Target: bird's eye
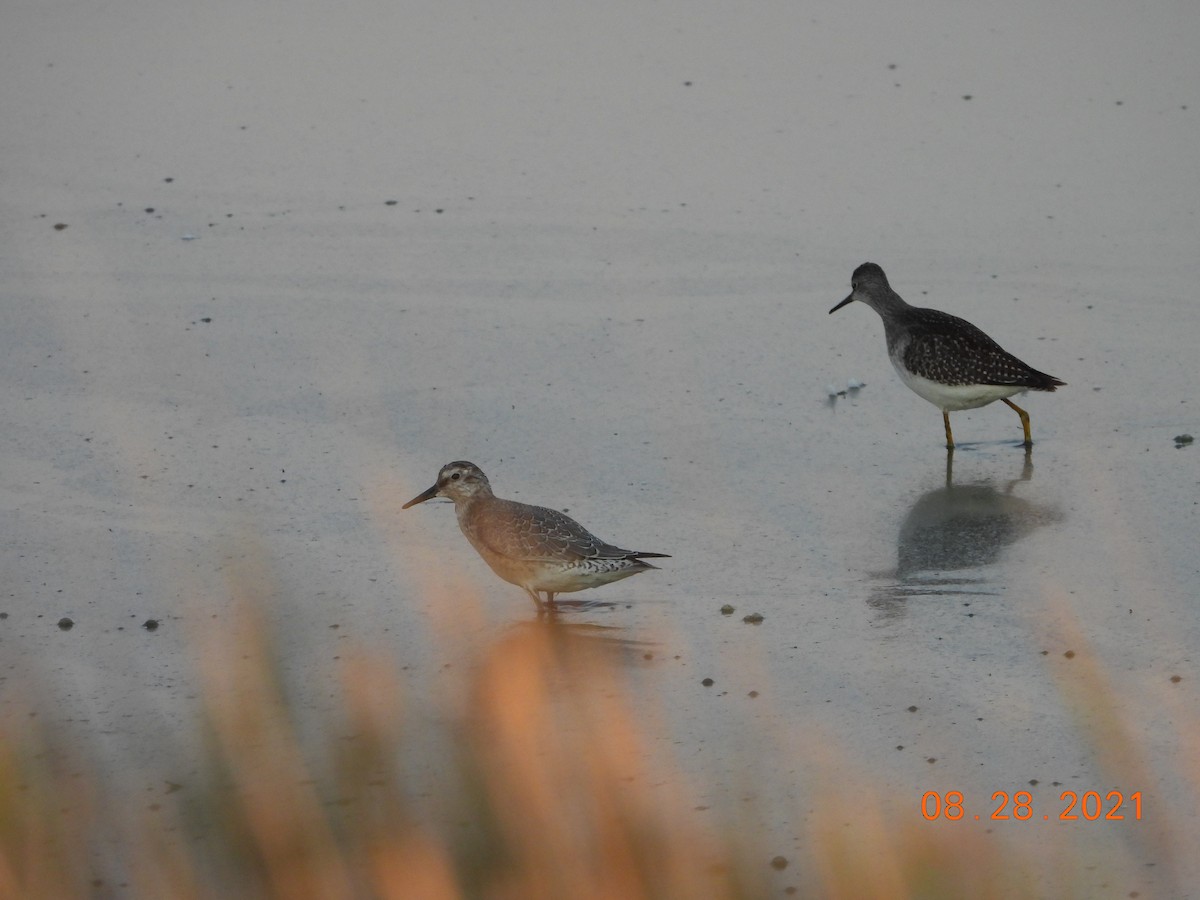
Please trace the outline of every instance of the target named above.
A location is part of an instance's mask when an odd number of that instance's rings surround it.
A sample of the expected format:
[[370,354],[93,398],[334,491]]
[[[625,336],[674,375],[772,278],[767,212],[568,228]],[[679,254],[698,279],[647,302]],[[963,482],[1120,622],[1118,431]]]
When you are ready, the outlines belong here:
[[455,481],[460,480],[461,476],[461,473],[457,472],[456,472],[451,475],[451,480]]

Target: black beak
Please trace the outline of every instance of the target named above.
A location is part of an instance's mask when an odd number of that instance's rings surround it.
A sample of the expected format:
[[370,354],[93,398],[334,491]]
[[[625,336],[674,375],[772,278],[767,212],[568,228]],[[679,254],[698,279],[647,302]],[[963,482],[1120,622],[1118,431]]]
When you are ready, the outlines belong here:
[[831,314],[841,308],[852,302],[855,298],[853,294],[851,294],[832,308],[829,312]]
[[438,496],[439,486],[436,484],[412,499],[403,505],[401,509],[406,509],[431,499]]

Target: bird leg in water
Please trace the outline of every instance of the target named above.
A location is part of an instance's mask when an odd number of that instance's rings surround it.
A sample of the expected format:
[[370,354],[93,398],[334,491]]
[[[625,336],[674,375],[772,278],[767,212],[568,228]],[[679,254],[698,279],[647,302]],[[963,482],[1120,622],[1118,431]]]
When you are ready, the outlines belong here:
[[1030,423],[1030,419],[1027,412],[1006,398],[1001,398],[1005,404],[1017,412],[1021,420],[1023,428],[1025,441],[1024,446],[1028,448],[1032,446]]

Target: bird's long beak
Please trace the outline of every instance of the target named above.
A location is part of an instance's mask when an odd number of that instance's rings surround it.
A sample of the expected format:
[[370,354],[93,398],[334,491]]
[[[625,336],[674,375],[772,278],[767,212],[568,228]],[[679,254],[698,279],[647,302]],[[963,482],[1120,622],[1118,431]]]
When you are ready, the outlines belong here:
[[412,499],[403,505],[401,509],[405,509],[424,502],[438,496],[439,486],[436,484]]
[[829,312],[831,314],[841,308],[852,302],[855,298],[853,293],[847,297],[832,308]]

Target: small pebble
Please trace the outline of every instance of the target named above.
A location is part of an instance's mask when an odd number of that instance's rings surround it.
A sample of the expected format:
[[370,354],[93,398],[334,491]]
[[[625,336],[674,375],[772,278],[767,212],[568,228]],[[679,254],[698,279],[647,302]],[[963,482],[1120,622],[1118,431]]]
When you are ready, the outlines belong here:
[[771,867],[777,870],[784,870],[788,865],[788,861],[785,857],[780,855],[773,858],[770,863]]
[[159,621],[155,619],[147,619],[142,625],[143,628],[148,631],[155,631],[159,626]]
[[71,629],[75,624],[71,618],[67,617],[64,617],[59,620],[57,624],[60,629],[65,631]]
[[743,622],[748,624],[759,625],[764,621],[764,616],[756,612],[743,617]]
[[702,680],[701,684],[706,687],[710,687],[714,684],[714,680],[710,677],[707,677]]
[[732,615],[735,611],[735,607],[728,603],[723,605],[720,609],[721,614],[725,616]]

